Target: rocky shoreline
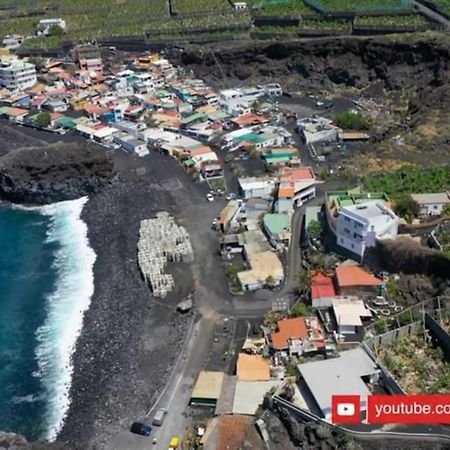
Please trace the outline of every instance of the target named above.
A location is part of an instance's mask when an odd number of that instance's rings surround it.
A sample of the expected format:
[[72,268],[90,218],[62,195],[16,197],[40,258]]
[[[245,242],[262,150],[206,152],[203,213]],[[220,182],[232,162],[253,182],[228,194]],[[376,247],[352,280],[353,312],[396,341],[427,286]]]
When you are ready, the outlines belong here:
[[[179,264],[169,268],[176,278],[176,289],[162,302],[155,302],[148,287],[141,278],[137,263],[137,245],[140,220],[153,217],[157,211],[164,210],[174,213],[177,208],[176,200],[153,179],[151,164],[148,175],[137,177],[135,167],[148,163],[120,152],[112,156],[100,147],[76,142],[76,138],[64,139],[64,143],[49,144],[40,139],[41,134],[25,129],[13,133],[12,152],[5,146],[0,149],[0,199],[7,202],[36,205],[71,199],[89,194],[89,200],[82,211],[82,219],[87,223],[89,243],[97,255],[94,270],[94,291],[72,359],[73,372],[70,393],[71,404],[64,424],[58,436],[57,442],[72,449],[108,449],[121,430],[128,429],[133,420],[142,420],[165,385],[172,365],[180,353],[188,329],[193,319],[193,313],[180,314],[176,310],[177,303],[192,289],[192,273],[189,265]],[[10,125],[5,123],[5,131],[10,133]]]
[[95,289],[91,305],[84,318],[82,333],[79,337],[73,359],[74,369],[70,394],[71,404],[64,426],[58,438],[74,449],[107,448],[119,430],[128,428],[133,420],[141,420],[165,385],[170,369],[181,349],[187,329],[192,319],[191,314],[181,315],[175,311],[175,306],[191,287],[192,281],[189,266],[181,265],[182,269],[177,276],[178,288],[161,304],[153,302],[148,287],[141,278],[137,265],[136,247],[140,220],[153,216],[158,210],[167,209],[171,202],[169,196],[146,183],[128,180],[118,182],[92,197],[86,205],[81,218],[87,223],[89,241],[97,256],[94,271]]

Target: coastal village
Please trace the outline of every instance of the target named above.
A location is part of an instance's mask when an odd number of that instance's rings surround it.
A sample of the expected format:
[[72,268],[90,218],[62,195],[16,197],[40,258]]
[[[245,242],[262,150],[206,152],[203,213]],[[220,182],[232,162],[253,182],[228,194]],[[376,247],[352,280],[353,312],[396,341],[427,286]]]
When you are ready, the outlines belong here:
[[[366,420],[367,396],[373,393],[397,394],[448,393],[450,385],[450,367],[444,356],[449,354],[450,298],[410,294],[405,287],[409,277],[383,266],[374,271],[372,261],[380,243],[394,241],[444,255],[450,254],[450,183],[440,192],[421,189],[393,199],[373,181],[373,188],[326,183],[332,173],[340,171],[336,159],[354,145],[366,145],[371,131],[358,127],[344,127],[327,113],[333,101],[318,98],[314,105],[324,113],[302,117],[281,100],[283,88],[277,83],[215,89],[158,53],[120,54],[114,49],[81,44],[63,59],[36,57],[18,58],[10,47],[11,38],[0,51],[0,119],[47,133],[80,135],[115,152],[125,152],[137,158],[151,157],[153,151],[174,159],[192,179],[192,183],[207,186],[204,204],[224,204],[211,226],[217,236],[216,252],[231,294],[251,303],[261,292],[273,299],[272,308],[259,320],[238,321],[226,318],[219,319],[207,364],[198,370],[187,407],[190,416],[185,429],[174,432],[169,444],[173,448],[235,449],[240,448],[292,448],[284,441],[273,447],[279,427],[277,413],[294,444],[324,442],[336,445],[352,438],[352,430],[370,434],[374,429]],[[165,264],[193,260],[196,254],[185,229],[163,211],[157,217],[142,221],[138,248],[140,269],[153,295],[161,302],[177,282],[165,269]],[[361,425],[342,428],[331,424],[331,396],[338,394],[360,395]],[[293,418],[314,427],[311,431],[288,430]],[[160,419],[150,418],[153,427],[164,426],[163,419],[171,413],[163,408]],[[356,120],[365,116],[356,106],[345,114]],[[440,171],[450,180],[448,168]],[[189,308],[195,303],[195,288]]]

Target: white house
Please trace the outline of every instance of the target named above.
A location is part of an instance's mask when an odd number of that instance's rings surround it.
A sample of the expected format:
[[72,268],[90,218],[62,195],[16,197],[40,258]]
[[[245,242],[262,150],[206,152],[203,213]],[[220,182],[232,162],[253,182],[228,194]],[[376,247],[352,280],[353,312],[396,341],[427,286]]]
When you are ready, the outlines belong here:
[[239,189],[243,197],[243,198],[247,199],[255,197],[258,198],[263,198],[268,197],[272,195],[275,189],[276,185],[274,180],[270,178],[252,177],[243,177],[238,179],[239,185]]
[[47,34],[52,26],[58,26],[63,30],[67,29],[66,28],[66,21],[60,18],[53,18],[51,19],[44,19],[39,21],[38,26],[38,31],[42,32],[45,34]]
[[441,193],[411,194],[411,198],[419,204],[420,210],[419,214],[423,216],[436,215],[442,215],[445,205],[450,204],[450,192],[443,192]]
[[27,89],[33,87],[37,81],[35,65],[24,61],[17,60],[12,62],[7,62],[0,65],[0,85],[19,90]]
[[356,254],[362,259],[366,248],[375,246],[376,240],[387,239],[394,239],[397,237],[399,220],[395,213],[382,202],[378,201],[364,202],[366,203],[347,206],[340,209],[336,224],[337,244]]
[[372,314],[361,299],[352,299],[338,298],[332,300],[332,306],[337,326],[337,332],[342,335],[355,334],[357,333],[363,325],[363,321],[372,318]]
[[140,140],[133,136],[127,133],[121,133],[114,136],[113,141],[117,144],[127,152],[142,157],[149,153],[146,142],[142,140]]
[[331,120],[321,117],[314,117],[310,118],[307,118],[297,122],[297,131],[302,137],[306,144],[312,144],[320,142],[329,142],[338,140],[341,129],[333,125]]

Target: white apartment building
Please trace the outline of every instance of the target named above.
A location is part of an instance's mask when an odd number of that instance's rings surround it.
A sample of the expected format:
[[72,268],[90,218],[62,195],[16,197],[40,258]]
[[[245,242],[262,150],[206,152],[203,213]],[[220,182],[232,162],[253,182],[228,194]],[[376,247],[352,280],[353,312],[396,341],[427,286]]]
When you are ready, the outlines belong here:
[[385,204],[379,201],[373,201],[341,208],[336,223],[337,244],[356,254],[362,259],[366,248],[375,246],[377,240],[386,239],[394,239],[397,237],[399,220],[392,210],[388,208]]
[[24,61],[17,61],[2,63],[0,66],[0,85],[19,90],[22,90],[30,88],[35,85],[37,81],[35,65]]
[[239,185],[239,189],[240,193],[244,199],[255,198],[266,198],[272,196],[275,190],[276,186],[275,182],[272,178],[250,177],[244,177],[238,179]]

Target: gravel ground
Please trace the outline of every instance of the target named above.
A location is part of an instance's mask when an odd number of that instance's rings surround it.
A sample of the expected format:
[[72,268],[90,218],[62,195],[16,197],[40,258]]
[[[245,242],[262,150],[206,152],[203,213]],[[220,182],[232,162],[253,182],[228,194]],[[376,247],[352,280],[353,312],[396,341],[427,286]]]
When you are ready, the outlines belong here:
[[181,315],[174,310],[177,304],[192,288],[192,275],[189,265],[181,264],[172,266],[171,271],[176,275],[176,290],[164,300],[156,301],[151,298],[149,289],[141,278],[137,265],[136,247],[140,220],[151,217],[159,210],[173,211],[175,205],[171,196],[157,183],[149,182],[148,177],[133,180],[124,176],[121,181],[89,200],[83,212],[83,218],[88,225],[90,242],[97,255],[94,271],[95,277],[95,290],[90,309],[85,316],[82,334],[79,338],[74,356],[74,371],[71,392],[72,403],[63,429],[58,438],[76,449],[107,449],[110,440],[119,429],[129,427],[131,422],[142,418],[162,388],[181,347],[190,319],[190,315]]

